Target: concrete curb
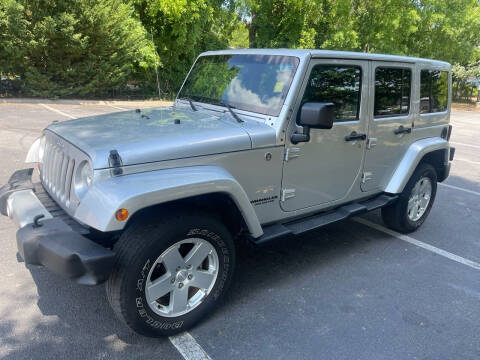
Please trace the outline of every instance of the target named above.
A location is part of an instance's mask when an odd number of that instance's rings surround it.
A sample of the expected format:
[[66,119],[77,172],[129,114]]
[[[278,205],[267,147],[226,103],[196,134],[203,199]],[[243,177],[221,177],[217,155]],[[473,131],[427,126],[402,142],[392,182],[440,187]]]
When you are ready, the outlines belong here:
[[153,106],[158,105],[168,105],[172,104],[172,101],[164,100],[101,100],[89,100],[67,99],[61,99],[57,100],[45,99],[21,98],[0,98],[0,104],[11,104],[15,103],[20,104],[53,104],[76,105],[124,105],[149,104]]

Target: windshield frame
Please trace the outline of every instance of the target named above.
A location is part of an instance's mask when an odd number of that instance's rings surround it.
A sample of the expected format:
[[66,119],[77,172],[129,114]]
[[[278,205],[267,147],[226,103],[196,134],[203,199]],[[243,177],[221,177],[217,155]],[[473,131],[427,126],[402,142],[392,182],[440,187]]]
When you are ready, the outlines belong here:
[[[193,101],[210,105],[217,106],[226,107],[227,104],[236,110],[255,113],[268,116],[279,116],[286,101],[292,85],[297,74],[301,63],[300,57],[293,55],[288,55],[261,53],[254,53],[250,54],[240,53],[229,53],[227,54],[207,54],[198,56],[188,73],[176,97],[176,100],[181,100],[184,98],[189,98]],[[188,94],[183,93],[185,86],[195,67],[202,58],[213,57],[221,57],[224,56],[249,56],[256,57],[261,56],[268,57],[289,58],[293,64],[293,69],[289,81],[284,86],[278,105],[275,108],[267,106],[258,106],[248,103],[237,102],[226,99],[217,100],[192,94]]]

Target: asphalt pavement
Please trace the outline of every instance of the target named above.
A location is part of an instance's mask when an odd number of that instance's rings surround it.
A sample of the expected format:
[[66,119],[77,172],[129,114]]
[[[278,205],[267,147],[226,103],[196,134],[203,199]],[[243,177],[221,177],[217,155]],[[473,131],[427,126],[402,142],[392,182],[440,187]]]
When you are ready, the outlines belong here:
[[[457,110],[452,112],[453,135],[450,142],[457,148],[450,178],[439,186],[436,200],[429,217],[420,230],[406,237],[384,230],[378,211],[364,216],[361,221],[348,220],[302,236],[285,240],[263,248],[244,248],[239,257],[236,277],[225,304],[208,319],[189,331],[187,340],[196,347],[189,354],[176,339],[150,339],[135,334],[115,317],[108,304],[103,286],[84,287],[59,277],[44,268],[33,266],[27,269],[17,256],[14,224],[8,219],[0,216],[0,359],[181,359],[185,358],[244,359],[480,359],[480,277],[480,202],[480,112]],[[23,161],[30,145],[49,122],[152,105],[148,102],[143,104],[0,104],[0,184],[5,183],[13,171],[24,167]]]

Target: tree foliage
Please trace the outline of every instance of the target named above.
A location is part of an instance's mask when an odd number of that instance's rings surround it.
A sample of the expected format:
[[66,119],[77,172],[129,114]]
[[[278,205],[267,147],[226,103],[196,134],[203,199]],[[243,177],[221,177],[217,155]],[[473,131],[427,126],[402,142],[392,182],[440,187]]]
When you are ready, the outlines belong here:
[[163,95],[176,93],[195,58],[200,52],[231,47],[256,47],[319,48],[397,54],[441,59],[470,69],[480,58],[480,4],[476,0],[99,0],[0,0],[0,74],[20,77],[26,94],[37,96],[101,96],[116,89],[120,90],[128,83],[149,87],[153,95],[156,85],[155,69],[158,65],[159,87]]
[[42,0],[1,0],[0,12],[2,12],[0,30],[3,51],[0,56],[2,72],[20,76],[24,85],[25,93],[36,96],[82,96],[94,94],[102,95],[109,90],[117,88],[126,82],[134,73],[138,74],[149,68],[154,56],[153,47],[146,37],[146,33],[140,22],[133,15],[133,7],[118,0],[85,0],[72,2],[68,1]]
[[454,84],[453,89],[453,95],[454,99],[459,100],[471,101],[474,95],[479,95],[478,90],[477,84],[474,83],[478,82],[480,78],[480,62],[476,62],[478,63],[473,63],[466,66],[459,64],[454,64],[452,67],[452,71]]
[[133,0],[136,10],[144,26],[152,36],[162,63],[160,80],[162,90],[167,93],[177,91],[189,67],[200,52],[207,50],[220,49],[228,47],[228,42],[237,22],[237,15],[233,12],[234,5],[220,0]]
[[439,59],[455,63],[466,63],[477,56],[480,43],[480,6],[477,0],[306,0],[243,0],[243,14],[248,22],[250,47],[305,47],[401,54]]

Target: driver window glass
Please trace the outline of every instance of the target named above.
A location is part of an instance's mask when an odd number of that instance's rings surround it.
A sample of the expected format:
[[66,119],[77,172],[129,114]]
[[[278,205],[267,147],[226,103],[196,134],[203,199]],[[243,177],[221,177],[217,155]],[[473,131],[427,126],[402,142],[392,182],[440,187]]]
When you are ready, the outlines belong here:
[[358,120],[359,116],[360,102],[361,72],[361,68],[357,66],[343,65],[316,65],[312,70],[309,79],[302,101],[302,105],[307,102],[330,102],[335,104],[335,122]]

